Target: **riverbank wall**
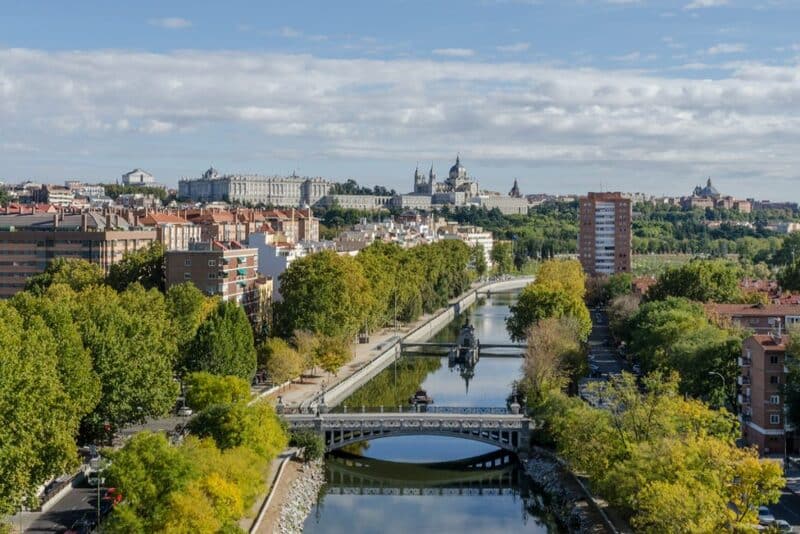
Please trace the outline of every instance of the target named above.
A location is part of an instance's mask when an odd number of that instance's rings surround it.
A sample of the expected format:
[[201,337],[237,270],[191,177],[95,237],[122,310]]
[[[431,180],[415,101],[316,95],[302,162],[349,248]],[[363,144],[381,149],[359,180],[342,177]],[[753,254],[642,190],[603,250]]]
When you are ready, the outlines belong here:
[[536,485],[540,487],[549,500],[549,509],[571,534],[620,534],[620,531],[616,528],[585,486],[563,462],[560,458],[551,452],[535,446],[524,463],[526,472]]
[[[324,402],[327,407],[333,407],[338,405],[358,389],[400,357],[402,343],[415,342],[425,342],[443,329],[456,317],[465,311],[477,301],[479,295],[490,293],[510,292],[521,289],[533,281],[534,277],[520,277],[491,283],[473,288],[452,302],[445,308],[433,315],[428,321],[409,332],[394,339],[391,343],[379,348],[377,354],[359,370],[324,392]],[[318,404],[318,398],[308,404],[312,407]]]

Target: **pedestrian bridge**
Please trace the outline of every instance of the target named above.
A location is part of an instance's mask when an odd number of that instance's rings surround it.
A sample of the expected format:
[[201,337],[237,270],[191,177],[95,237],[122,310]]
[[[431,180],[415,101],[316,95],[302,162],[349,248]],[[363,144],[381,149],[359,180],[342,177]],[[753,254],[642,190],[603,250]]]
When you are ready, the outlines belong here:
[[528,452],[532,422],[524,414],[514,413],[502,408],[447,408],[427,406],[425,410],[393,413],[370,411],[351,413],[284,413],[283,415],[291,430],[313,430],[323,437],[327,453],[353,443],[389,437],[407,435],[436,435],[466,439],[486,443],[514,453]]

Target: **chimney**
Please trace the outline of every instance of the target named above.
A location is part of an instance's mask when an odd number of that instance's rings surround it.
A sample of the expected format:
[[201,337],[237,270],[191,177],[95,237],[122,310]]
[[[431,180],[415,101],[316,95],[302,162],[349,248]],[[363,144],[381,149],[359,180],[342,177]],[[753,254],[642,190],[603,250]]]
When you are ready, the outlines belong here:
[[59,213],[57,212],[53,214],[53,225],[54,229],[58,228],[59,226]]
[[81,230],[85,232],[88,230],[88,213],[84,212],[82,213],[81,214]]
[[106,214],[106,230],[110,230],[112,225],[112,216],[110,212],[109,212],[107,213]]

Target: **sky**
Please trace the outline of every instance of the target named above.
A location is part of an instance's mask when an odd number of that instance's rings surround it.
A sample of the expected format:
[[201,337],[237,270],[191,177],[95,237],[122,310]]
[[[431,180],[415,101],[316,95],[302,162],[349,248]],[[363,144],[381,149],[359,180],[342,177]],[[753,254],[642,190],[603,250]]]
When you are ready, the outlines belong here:
[[723,193],[741,197],[800,201],[800,0],[438,0],[236,1],[0,1],[0,181],[113,181],[136,166],[153,173],[160,182],[174,186],[180,177],[197,177],[211,165],[223,173],[298,174],[411,190],[415,165],[444,177],[457,155],[483,188],[507,192],[516,177],[524,193],[580,193],[590,190],[619,190],[671,195],[687,194],[709,176]]

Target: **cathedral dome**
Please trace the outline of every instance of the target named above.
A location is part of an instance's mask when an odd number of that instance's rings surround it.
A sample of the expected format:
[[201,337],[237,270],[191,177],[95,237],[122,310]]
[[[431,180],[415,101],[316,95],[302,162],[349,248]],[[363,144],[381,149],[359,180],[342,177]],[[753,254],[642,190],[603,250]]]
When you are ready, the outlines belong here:
[[457,156],[456,162],[450,169],[449,173],[450,177],[457,178],[455,177],[461,178],[466,177],[466,169],[460,162],[460,156]]

